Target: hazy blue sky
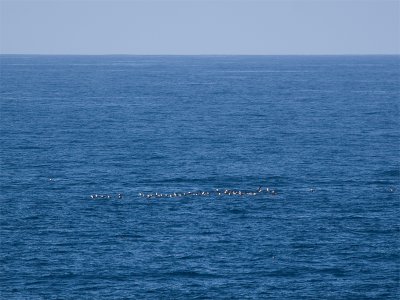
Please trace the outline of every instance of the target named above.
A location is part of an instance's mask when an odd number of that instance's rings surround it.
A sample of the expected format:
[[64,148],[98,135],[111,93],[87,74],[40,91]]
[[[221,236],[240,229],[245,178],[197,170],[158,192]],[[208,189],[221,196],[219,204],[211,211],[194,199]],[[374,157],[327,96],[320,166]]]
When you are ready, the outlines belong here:
[[194,0],[177,1],[167,0],[138,0],[134,1],[108,0],[53,0],[49,1],[27,0],[0,0],[1,5],[0,32],[1,53],[68,54],[400,54],[400,0],[267,0],[263,1],[245,0],[219,0],[214,1]]

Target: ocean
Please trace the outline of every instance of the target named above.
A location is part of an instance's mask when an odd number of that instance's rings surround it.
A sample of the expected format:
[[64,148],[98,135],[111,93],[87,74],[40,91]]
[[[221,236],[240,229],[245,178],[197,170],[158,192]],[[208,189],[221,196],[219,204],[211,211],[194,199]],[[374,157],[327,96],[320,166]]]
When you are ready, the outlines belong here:
[[0,60],[1,133],[0,294],[1,299],[365,299],[398,299],[400,295],[399,280],[399,248],[400,56],[55,56],[1,55]]

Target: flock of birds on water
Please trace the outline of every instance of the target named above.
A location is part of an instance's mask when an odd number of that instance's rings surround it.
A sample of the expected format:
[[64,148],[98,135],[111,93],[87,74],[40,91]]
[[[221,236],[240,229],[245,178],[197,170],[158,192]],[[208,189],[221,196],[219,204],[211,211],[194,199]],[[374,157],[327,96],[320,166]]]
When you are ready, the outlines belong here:
[[[175,198],[203,196],[256,196],[262,194],[269,194],[273,196],[277,195],[278,193],[275,189],[265,188],[264,189],[260,186],[257,190],[244,190],[246,191],[239,190],[221,189],[217,189],[210,191],[181,192],[167,193],[139,193],[139,196],[147,199],[164,198]],[[114,196],[110,194],[94,194],[90,195],[90,199],[111,199],[115,198],[118,199],[122,199],[125,195],[119,193]],[[309,188],[308,191],[313,193],[317,190],[314,188]],[[393,192],[397,189],[393,188],[389,188],[389,192]]]
[[[185,197],[208,196],[255,196],[263,194],[277,195],[278,193],[275,189],[265,188],[264,189],[260,186],[257,190],[248,190],[244,191],[240,190],[222,189],[216,189],[212,191],[177,192],[169,193],[145,193],[141,192],[138,194],[139,196],[147,199],[164,198],[180,198]],[[111,199],[115,198],[119,199],[123,199],[124,195],[121,193],[119,193],[114,196],[110,194],[94,194],[90,195],[90,199]],[[314,188],[309,188],[308,191],[310,192],[314,192],[317,190]],[[394,192],[396,188],[390,188],[388,192]]]
[[[108,194],[94,194],[90,195],[90,198],[93,199],[112,199],[113,197],[112,195]],[[116,198],[121,199],[123,198],[123,194],[119,193],[118,193],[116,197]]]
[[[147,199],[164,198],[180,198],[185,197],[208,196],[256,196],[262,194],[269,194],[273,196],[277,195],[278,193],[275,189],[271,189],[267,187],[262,189],[261,185],[257,190],[246,190],[224,189],[217,189],[210,191],[194,191],[184,192],[162,193],[157,192],[153,193],[147,193],[141,192],[138,194],[139,196]],[[108,194],[91,194],[90,197],[92,199],[123,199],[124,195],[121,193],[117,193],[116,195]],[[386,188],[386,191],[392,193],[396,192],[397,188],[393,187],[388,187],[390,188]],[[307,192],[314,192],[317,190],[314,188],[309,188]],[[49,181],[54,181],[54,179],[50,177]]]
[[[262,194],[267,194],[276,195],[278,194],[276,190],[268,188],[262,189],[264,188],[260,187],[256,190],[250,190],[244,191],[240,190],[220,189],[216,189],[212,191],[179,192],[167,193],[144,193],[140,192],[139,196],[147,199],[160,198],[168,198],[204,196],[254,196]],[[90,199],[110,199],[114,198],[111,194],[92,194]],[[118,193],[115,198],[122,199],[124,194]],[[310,189],[311,193],[315,191],[315,189]]]

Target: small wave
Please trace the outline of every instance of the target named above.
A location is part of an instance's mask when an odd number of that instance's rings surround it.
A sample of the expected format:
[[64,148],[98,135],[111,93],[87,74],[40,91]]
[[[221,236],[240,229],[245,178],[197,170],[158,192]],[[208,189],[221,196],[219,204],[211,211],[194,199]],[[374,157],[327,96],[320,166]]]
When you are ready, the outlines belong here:
[[329,267],[325,268],[317,270],[318,273],[321,273],[330,274],[336,277],[342,277],[346,276],[346,271],[340,268],[334,267]]
[[115,236],[116,238],[125,239],[138,239],[145,238],[145,236],[136,234],[119,234]]
[[390,185],[394,183],[393,180],[375,180],[373,181],[369,181],[368,180],[367,185]]
[[230,213],[235,214],[243,214],[247,212],[247,211],[240,209],[232,209],[227,211]]
[[399,177],[400,177],[400,169],[394,169],[392,170],[388,170],[381,173],[382,176]]
[[196,271],[184,270],[177,270],[179,271],[174,271],[163,274],[167,276],[180,277],[185,277],[200,278],[198,277],[205,278],[217,278],[222,277],[216,274],[200,272]]

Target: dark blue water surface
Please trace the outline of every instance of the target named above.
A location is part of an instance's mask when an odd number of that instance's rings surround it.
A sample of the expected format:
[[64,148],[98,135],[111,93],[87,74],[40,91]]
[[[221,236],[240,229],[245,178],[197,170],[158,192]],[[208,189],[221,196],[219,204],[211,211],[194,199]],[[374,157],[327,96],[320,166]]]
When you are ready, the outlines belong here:
[[[1,243],[0,268],[1,298],[59,298],[213,299],[218,298],[249,299],[397,299],[399,295],[399,102],[400,56],[394,56],[275,56],[196,56],[3,56],[1,60]],[[256,190],[259,186],[273,188],[278,194],[261,193],[255,196],[198,196],[145,199],[137,193],[167,193],[217,189]],[[112,199],[90,199],[91,194],[110,194]],[[123,193],[122,200],[115,197],[116,193]]]

